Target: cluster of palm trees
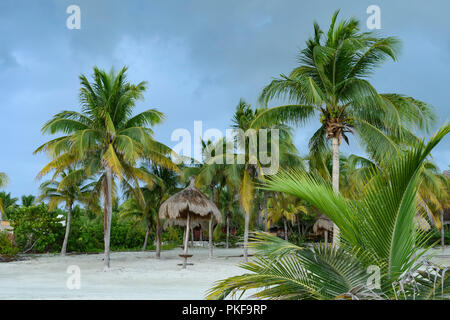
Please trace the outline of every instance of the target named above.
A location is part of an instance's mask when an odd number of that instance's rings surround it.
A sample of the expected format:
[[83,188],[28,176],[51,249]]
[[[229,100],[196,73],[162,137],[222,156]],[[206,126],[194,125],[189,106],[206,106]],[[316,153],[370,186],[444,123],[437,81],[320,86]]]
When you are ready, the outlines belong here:
[[[224,226],[218,224],[216,231],[226,227],[226,244],[228,248],[231,218],[244,219],[244,261],[248,261],[249,235],[253,225],[264,231],[272,224],[283,223],[285,240],[288,240],[288,224],[296,220],[299,227],[302,215],[326,214],[334,223],[333,246],[319,246],[311,252],[262,234],[257,237],[257,249],[264,249],[266,256],[246,267],[262,278],[243,277],[225,280],[211,291],[210,297],[223,297],[236,290],[277,285],[260,293],[260,297],[329,297],[352,290],[365,278],[352,276],[349,287],[337,285],[329,292],[312,292],[307,283],[310,272],[317,272],[317,288],[324,277],[323,270],[312,265],[312,256],[319,256],[330,263],[337,263],[346,270],[335,270],[333,277],[343,271],[361,273],[359,269],[349,269],[372,262],[387,263],[387,286],[392,284],[406,265],[411,265],[409,258],[418,252],[410,248],[397,259],[392,253],[424,238],[413,231],[410,219],[413,212],[428,216],[432,223],[440,227],[439,213],[448,202],[448,181],[428,157],[432,147],[446,134],[445,128],[427,146],[416,136],[417,132],[428,132],[436,120],[431,107],[422,101],[396,93],[379,93],[368,79],[375,69],[388,59],[397,60],[399,40],[392,37],[381,38],[370,32],[360,32],[358,20],[352,19],[338,21],[336,12],[326,33],[315,22],[313,35],[298,56],[299,65],[288,75],[282,74],[263,88],[259,100],[261,107],[255,108],[243,100],[239,101],[232,119],[231,127],[244,131],[276,129],[279,134],[278,142],[269,134],[267,141],[269,145],[277,143],[281,173],[274,178],[264,173],[265,162],[250,152],[250,135],[234,141],[236,147],[230,150],[225,147],[229,140],[202,141],[204,161],[178,166],[174,163],[172,149],[154,139],[153,127],[164,120],[164,114],[154,108],[134,115],[136,101],[143,98],[147,83],[130,84],[126,78],[126,67],[116,73],[95,68],[91,82],[82,74],[80,94],[81,111],[61,111],[43,126],[42,133],[60,135],[36,149],[35,153],[46,152],[52,160],[37,174],[41,178],[52,172],[52,178],[42,184],[38,201],[48,200],[50,210],[63,203],[67,209],[66,233],[61,253],[65,254],[69,235],[71,214],[74,204],[78,202],[98,212],[102,204],[104,213],[105,270],[110,269],[110,237],[113,200],[122,192],[127,200],[121,205],[121,214],[146,225],[145,250],[151,227],[156,226],[157,257],[160,256],[162,223],[157,214],[161,203],[177,190],[180,184],[195,176],[197,185],[207,193],[224,214]],[[382,223],[390,223],[392,228],[387,231],[397,230],[397,222],[377,211],[375,204],[383,200],[393,206],[379,210],[402,208],[403,213],[408,234],[385,236],[398,242],[389,244],[366,241],[365,233],[379,231]],[[309,140],[309,153],[301,158],[294,144],[294,128],[314,118],[320,119],[320,126]],[[278,280],[263,276],[271,264],[304,275],[302,286],[294,286],[288,282],[278,285]],[[349,143],[350,133],[356,136],[367,157],[340,154],[339,149],[342,141]],[[399,196],[403,191],[414,201],[403,204],[391,184],[385,185],[379,176],[395,179],[408,178],[399,185]],[[213,220],[209,224],[209,240],[213,237]],[[363,248],[368,253],[363,256],[353,251]],[[407,157],[394,156],[405,152],[413,154]],[[291,286],[300,292],[296,295],[288,290]],[[256,138],[256,150],[264,142]],[[0,186],[7,179],[0,174]],[[356,216],[352,212],[365,212]],[[363,226],[366,230],[357,232]]]

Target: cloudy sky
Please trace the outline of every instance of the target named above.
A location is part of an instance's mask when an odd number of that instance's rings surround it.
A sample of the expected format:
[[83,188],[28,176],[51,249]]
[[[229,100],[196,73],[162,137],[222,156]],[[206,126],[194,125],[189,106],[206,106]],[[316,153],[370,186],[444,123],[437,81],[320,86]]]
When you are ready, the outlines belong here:
[[[2,0],[0,5],[0,118],[1,138],[0,171],[9,174],[10,182],[6,190],[16,196],[37,192],[39,182],[35,180],[36,174],[48,160],[46,155],[32,155],[33,150],[51,137],[41,135],[40,130],[44,122],[63,109],[79,110],[78,94],[79,84],[78,76],[82,73],[89,75],[94,65],[107,69],[128,66],[130,82],[149,81],[144,101],[139,102],[136,112],[152,107],[163,111],[167,116],[165,123],[156,128],[156,137],[171,146],[170,135],[176,128],[185,128],[192,131],[194,120],[203,120],[203,129],[214,128],[224,130],[228,127],[235,107],[241,97],[254,105],[262,87],[279,74],[289,72],[296,64],[296,55],[312,32],[312,21],[316,20],[326,29],[334,10],[341,8],[341,17],[355,16],[362,21],[362,28],[366,31],[367,7],[373,3],[381,7],[381,34],[402,38],[403,48],[399,61],[386,63],[371,79],[379,92],[395,92],[413,96],[434,105],[439,118],[439,125],[443,124],[450,114],[450,89],[448,76],[450,69],[450,2],[445,0],[411,1],[342,1],[246,0],[156,1],[146,0],[110,1],[90,0],[83,1],[47,0],[38,1]],[[74,3],[81,8],[81,30],[69,30],[66,26],[66,8]],[[301,153],[305,153],[307,140],[319,123],[312,122],[296,131],[296,141]],[[448,138],[434,153],[434,158],[442,169],[448,169],[450,154],[450,142]],[[345,152],[360,152],[353,139],[353,148],[344,147]]]

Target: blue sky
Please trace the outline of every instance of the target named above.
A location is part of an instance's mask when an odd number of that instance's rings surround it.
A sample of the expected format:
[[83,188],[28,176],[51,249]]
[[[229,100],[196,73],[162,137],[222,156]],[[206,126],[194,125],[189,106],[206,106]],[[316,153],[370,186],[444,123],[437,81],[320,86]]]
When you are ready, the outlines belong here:
[[[279,74],[289,72],[296,64],[296,55],[312,32],[312,24],[315,19],[326,29],[334,10],[341,8],[341,17],[357,16],[362,22],[362,28],[366,31],[367,7],[373,3],[381,7],[381,34],[398,37],[404,42],[399,62],[389,62],[377,71],[371,80],[380,92],[394,92],[409,95],[434,105],[439,118],[438,125],[442,125],[450,114],[450,90],[448,76],[450,69],[450,2],[445,0],[411,1],[331,1],[246,0],[156,1],[145,0],[111,1],[92,0],[86,1],[43,1],[1,0],[0,5],[0,52],[1,140],[0,171],[8,173],[11,181],[6,190],[16,196],[32,193],[36,194],[39,183],[35,178],[37,173],[48,161],[46,154],[32,155],[33,150],[51,137],[40,134],[41,126],[56,113],[65,109],[79,110],[78,94],[79,84],[78,76],[82,73],[89,75],[93,66],[109,69],[127,65],[129,80],[135,83],[144,80],[150,82],[144,101],[139,102],[136,113],[151,107],[157,108],[167,115],[167,120],[156,128],[156,138],[172,146],[169,135],[177,128],[193,129],[193,120],[202,120],[204,129],[213,128],[224,130],[229,127],[232,114],[241,96],[254,105],[262,87]],[[81,30],[69,30],[66,26],[66,7],[76,3],[81,9]],[[296,131],[296,142],[301,153],[305,153],[308,139],[318,125],[314,121]],[[442,169],[448,169],[450,154],[450,142],[447,138],[434,153],[434,158]],[[362,153],[353,138],[351,147],[343,147],[344,152]]]

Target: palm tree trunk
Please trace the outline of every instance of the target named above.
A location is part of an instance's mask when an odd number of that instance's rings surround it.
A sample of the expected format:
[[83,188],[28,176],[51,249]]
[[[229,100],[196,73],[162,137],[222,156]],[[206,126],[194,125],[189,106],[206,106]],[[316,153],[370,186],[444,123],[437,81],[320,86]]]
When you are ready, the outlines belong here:
[[444,215],[444,210],[441,210],[440,216],[441,224],[441,240],[442,250],[446,249],[445,248],[445,232]]
[[264,231],[267,232],[268,216],[268,203],[267,205],[268,199],[268,192],[266,191],[264,191],[264,211],[265,209],[264,216]]
[[285,218],[283,219],[284,221],[284,235],[285,241],[288,241],[288,233],[287,222]]
[[160,259],[161,247],[161,223],[159,215],[157,215],[157,219],[156,234],[156,258],[159,259]]
[[66,222],[66,226],[65,235],[61,251],[61,256],[63,256],[66,254],[68,239],[70,231],[71,218],[72,210],[72,204],[70,203],[68,207],[68,212]]
[[107,215],[105,219],[106,225],[104,237],[105,248],[104,259],[104,270],[107,271],[110,269],[110,236],[111,232],[112,210],[112,172],[110,167],[106,166],[105,170],[106,172],[106,180],[107,184],[106,187],[107,191],[106,196],[106,215]]
[[213,256],[213,246],[212,241],[213,233],[212,229],[213,225],[213,216],[211,215],[209,222],[209,241],[208,245],[209,249],[209,258],[212,258]]
[[148,223],[145,236],[144,241],[143,248],[142,246],[142,251],[143,253],[146,249],[147,244],[148,240],[149,232],[150,232],[150,228],[151,224],[149,223]]
[[244,252],[243,254],[245,263],[246,262],[248,262],[248,247],[249,229],[249,216],[250,214],[244,211],[245,217],[245,221],[244,240]]
[[[332,185],[334,192],[339,193],[339,137],[337,136],[333,136],[332,139]],[[339,245],[339,229],[337,225],[333,223],[333,245],[338,247]]]
[[229,238],[230,230],[229,221],[230,219],[228,214],[227,213],[226,220],[226,249],[230,248],[229,247]]
[[[188,245],[189,237],[190,221],[190,217],[188,212],[187,216],[186,227],[184,237],[185,235],[184,242],[184,255],[187,255],[188,253]],[[185,257],[183,265],[183,269],[187,268],[186,267],[186,259]]]
[[[209,227],[208,242],[209,254],[209,258],[212,258],[213,251],[212,246],[212,222],[213,216],[211,215],[209,222]],[[210,199],[214,204],[214,186],[212,183],[210,186]],[[217,198],[218,200],[218,197]]]

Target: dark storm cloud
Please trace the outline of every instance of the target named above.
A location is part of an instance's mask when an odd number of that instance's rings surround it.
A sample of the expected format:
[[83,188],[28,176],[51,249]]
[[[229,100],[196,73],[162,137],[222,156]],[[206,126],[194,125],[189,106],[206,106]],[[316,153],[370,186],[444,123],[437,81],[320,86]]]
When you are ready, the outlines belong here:
[[[397,63],[388,63],[375,73],[373,81],[380,92],[400,92],[428,102],[435,105],[441,124],[449,117],[448,73],[450,65],[450,2],[443,1],[338,1],[293,1],[281,0],[211,1],[147,1],[143,0],[119,1],[19,1],[0,1],[0,93],[2,97],[2,155],[0,159],[0,170],[9,173],[11,184],[7,189],[17,195],[36,192],[37,183],[33,178],[47,160],[45,155],[32,156],[32,151],[48,138],[40,134],[41,125],[60,109],[78,109],[78,74],[89,74],[94,64],[104,68],[129,66],[129,79],[134,82],[148,80],[149,86],[145,101],[139,102],[138,111],[154,106],[167,114],[167,121],[155,130],[158,138],[169,144],[171,131],[181,127],[192,130],[193,120],[204,120],[204,128],[215,127],[223,130],[228,127],[235,106],[241,96],[254,105],[262,87],[279,74],[289,72],[296,64],[297,53],[312,32],[312,24],[315,19],[326,29],[332,13],[340,6],[342,17],[354,16],[360,19],[365,30],[367,5],[378,4],[382,11],[382,34],[399,36],[403,42],[402,55]],[[82,19],[81,30],[68,30],[65,25],[67,16],[66,7],[72,4],[80,5]],[[317,125],[313,123],[297,131],[297,139],[300,150],[304,152],[307,141]],[[450,146],[448,140],[433,154],[443,170],[448,164]],[[354,141],[352,148],[343,148],[347,152],[360,152]]]

